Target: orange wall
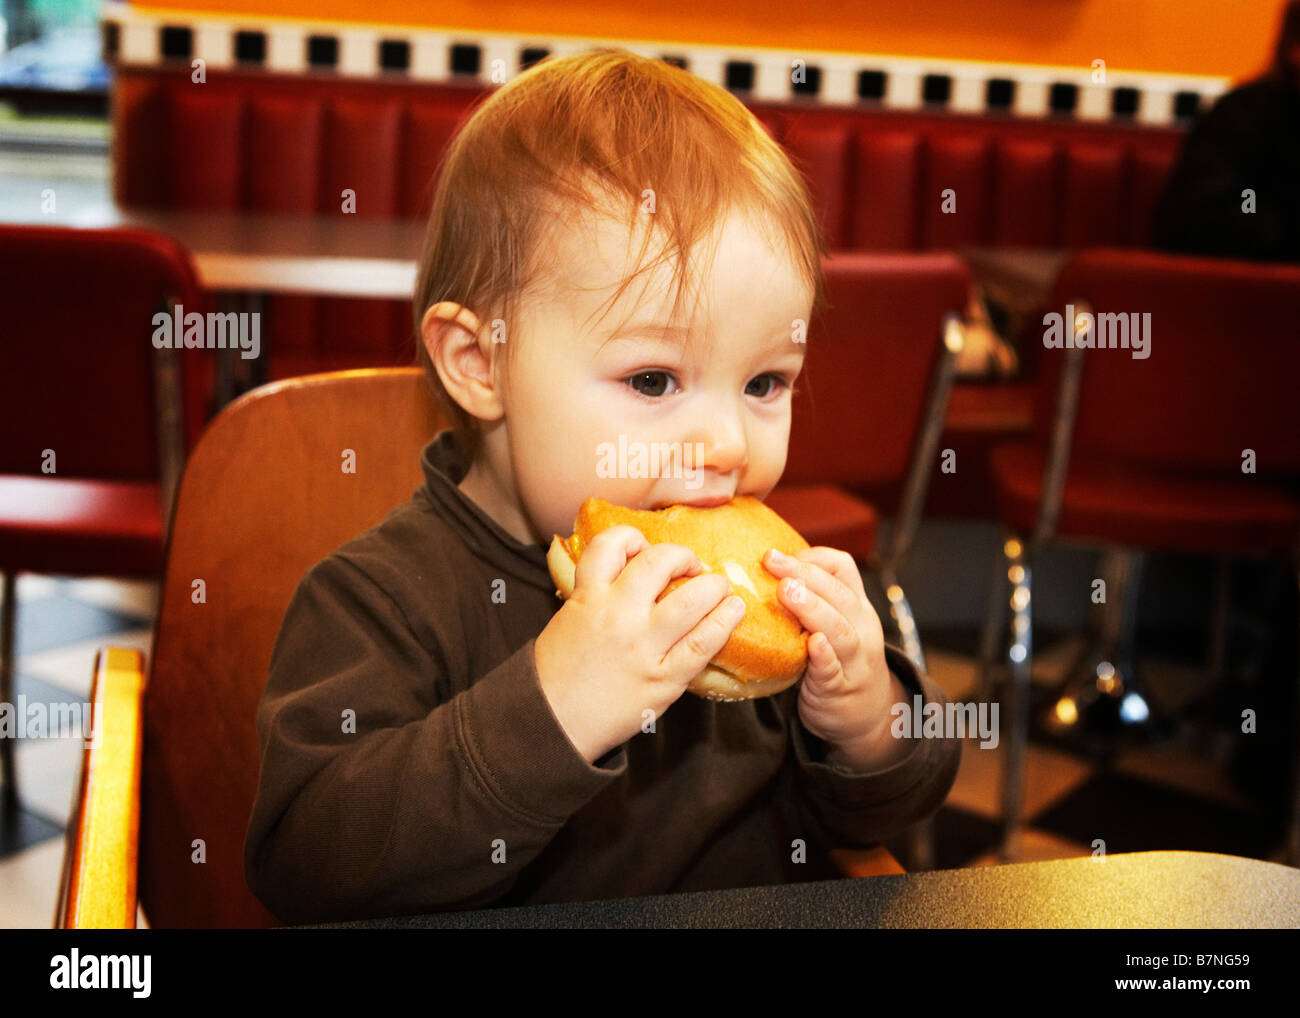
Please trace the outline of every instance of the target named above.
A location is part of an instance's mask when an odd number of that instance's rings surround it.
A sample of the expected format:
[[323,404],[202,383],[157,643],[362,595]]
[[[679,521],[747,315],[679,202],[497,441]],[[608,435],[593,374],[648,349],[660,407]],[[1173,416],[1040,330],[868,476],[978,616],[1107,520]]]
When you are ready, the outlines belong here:
[[136,0],[134,6],[342,21],[473,28],[491,30],[812,49],[1087,67],[1099,57],[1112,69],[1247,77],[1266,67],[1285,0],[882,0],[815,0],[806,4],[738,4],[721,0],[680,0],[647,4],[644,0],[448,0],[432,3],[415,0],[251,0]]

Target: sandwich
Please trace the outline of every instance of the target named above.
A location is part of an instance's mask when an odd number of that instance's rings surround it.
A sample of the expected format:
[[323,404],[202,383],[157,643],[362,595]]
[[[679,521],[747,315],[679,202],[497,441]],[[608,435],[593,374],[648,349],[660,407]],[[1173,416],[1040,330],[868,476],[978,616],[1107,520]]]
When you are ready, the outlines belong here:
[[[810,545],[774,511],[752,496],[740,496],[714,508],[675,504],[651,510],[634,510],[589,497],[580,508],[570,537],[555,535],[548,551],[548,567],[561,599],[573,594],[577,562],[595,534],[624,523],[638,529],[650,543],[672,542],[692,549],[706,571],[719,572],[732,582],[732,591],[744,600],[747,611],[721,650],[687,688],[696,695],[716,701],[740,701],[777,694],[793,685],[806,669],[808,632],[778,599],[778,580],[760,561],[770,547],[790,556]],[[678,576],[667,585],[659,600],[692,577]]]

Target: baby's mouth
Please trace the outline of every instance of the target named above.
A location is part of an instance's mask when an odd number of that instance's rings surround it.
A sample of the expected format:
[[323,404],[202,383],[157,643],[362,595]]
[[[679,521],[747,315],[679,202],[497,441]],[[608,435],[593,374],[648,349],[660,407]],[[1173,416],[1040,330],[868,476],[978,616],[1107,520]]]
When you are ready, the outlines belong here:
[[723,505],[732,500],[735,496],[719,494],[711,497],[686,498],[656,502],[650,507],[651,511],[656,511],[672,505],[683,505],[700,508],[710,508]]

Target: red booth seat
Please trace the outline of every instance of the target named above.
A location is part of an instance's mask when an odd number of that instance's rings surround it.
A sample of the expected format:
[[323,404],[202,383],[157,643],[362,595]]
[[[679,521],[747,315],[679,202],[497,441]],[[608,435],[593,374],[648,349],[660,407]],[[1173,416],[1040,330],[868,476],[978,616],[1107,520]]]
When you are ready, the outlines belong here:
[[[1091,123],[750,103],[750,107],[808,175],[831,249],[911,250],[971,245],[1078,247],[1095,245],[1142,246],[1148,242],[1152,211],[1183,134],[1179,129]],[[437,160],[471,104],[482,94],[478,88],[247,74],[215,74],[200,88],[185,73],[119,69],[114,103],[116,194],[124,205],[303,213],[339,213],[343,189],[356,191],[356,215],[411,217],[427,212]],[[941,192],[950,188],[956,193],[956,214],[941,211]]]
[[[1111,462],[1076,459],[1071,463],[1058,527],[1063,534],[1104,534],[1113,543],[1173,552],[1200,554],[1205,548],[1232,549],[1243,555],[1285,555],[1292,549],[1300,520],[1295,502],[1280,491],[1262,485],[1252,489],[1213,478],[1157,476]],[[1030,442],[995,448],[990,455],[1001,520],[1025,534],[1033,532],[1039,516],[1046,454]]]
[[106,575],[156,577],[161,573],[163,561],[161,507],[157,482],[9,476],[0,478],[0,517],[6,524],[0,535],[0,562],[21,562],[25,572],[82,575],[89,560],[95,562],[95,570]]
[[[929,249],[968,246],[1145,246],[1161,188],[1176,156],[1183,132],[1173,129],[931,114],[868,113],[786,108],[772,111],[780,127],[779,139],[808,176],[829,243],[833,249]],[[953,191],[955,212],[943,211],[943,191]]]

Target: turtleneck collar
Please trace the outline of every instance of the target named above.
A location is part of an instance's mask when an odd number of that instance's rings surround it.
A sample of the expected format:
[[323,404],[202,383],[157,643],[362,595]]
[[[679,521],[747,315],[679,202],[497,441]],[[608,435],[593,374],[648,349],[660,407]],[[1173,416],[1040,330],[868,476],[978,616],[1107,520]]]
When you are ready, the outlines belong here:
[[426,445],[421,454],[421,464],[425,478],[424,492],[436,513],[449,521],[476,555],[504,571],[541,589],[553,591],[554,587],[546,562],[547,547],[539,544],[523,544],[456,486],[468,473],[469,465],[458,452],[450,429],[445,429]]

